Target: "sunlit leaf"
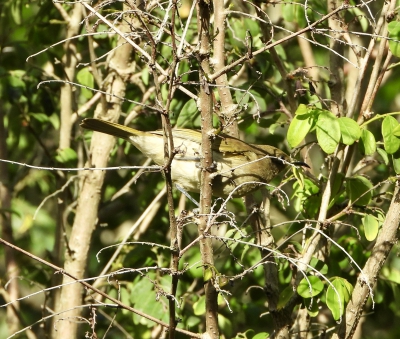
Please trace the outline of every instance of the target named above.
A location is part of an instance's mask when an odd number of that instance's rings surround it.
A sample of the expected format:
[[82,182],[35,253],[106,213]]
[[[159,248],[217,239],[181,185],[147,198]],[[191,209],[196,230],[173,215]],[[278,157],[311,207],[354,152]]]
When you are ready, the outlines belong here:
[[400,137],[400,124],[398,124],[393,130],[392,132],[394,133],[392,134],[398,137]]
[[92,97],[93,93],[89,88],[93,88],[94,86],[94,78],[92,73],[88,67],[85,67],[78,72],[76,76],[79,84],[88,87],[88,88],[81,88],[80,89],[83,96],[88,99]]
[[386,151],[378,147],[376,150],[379,155],[380,155],[382,159],[386,166],[387,164],[388,166],[389,160],[389,159],[388,155]]
[[346,303],[350,300],[351,295],[353,288],[351,284],[349,284],[347,280],[340,277],[336,277],[332,279],[331,283],[328,287],[326,295],[326,303],[328,307],[331,311],[334,319],[339,320],[342,315],[343,315]]
[[340,129],[340,125],[337,118],[331,113],[327,111],[324,111],[319,115],[316,127],[318,128],[316,130],[318,142],[323,151],[328,154],[332,154],[335,150],[340,141],[341,135]]
[[296,114],[290,124],[287,135],[287,139],[291,147],[295,147],[299,145],[303,140],[313,125],[313,120],[315,116],[314,114],[303,114],[303,110],[301,108],[302,114]]
[[351,202],[361,206],[368,205],[371,200],[372,196],[372,192],[371,190],[373,186],[371,182],[366,178],[359,175],[354,177],[347,179],[346,189]]
[[359,145],[360,148],[360,152],[365,155],[372,155],[376,150],[376,141],[374,135],[369,131],[365,129],[361,129],[361,137]]
[[200,116],[196,103],[193,99],[189,99],[184,105],[180,111],[175,113],[176,125],[178,127],[182,128],[186,128],[201,127],[199,126],[195,126],[196,124],[195,123]]
[[64,164],[72,161],[76,161],[77,157],[77,154],[75,150],[71,148],[64,148],[66,149],[58,150],[57,151],[56,159],[59,163],[63,163]]
[[149,69],[148,67],[144,67],[141,72],[142,82],[143,80],[144,85],[146,85],[147,86],[149,82]]
[[[396,21],[393,21],[388,24],[389,37],[394,40],[389,40],[389,46],[391,53],[397,57],[400,57],[400,46],[399,42],[400,38],[400,22]],[[396,40],[398,41],[394,41],[395,40]]]
[[340,127],[341,132],[342,142],[347,145],[351,145],[361,137],[361,130],[359,125],[352,119],[346,117],[342,117],[338,119]]
[[200,297],[193,305],[193,310],[195,315],[203,315],[205,312],[205,295],[201,296]]
[[372,241],[375,240],[375,239],[378,234],[379,227],[379,223],[377,219],[374,216],[370,215],[366,215],[366,216],[362,218],[362,224],[363,222],[365,236],[368,241]]
[[400,150],[393,154],[392,153],[392,157],[393,167],[396,174],[400,174]]
[[388,154],[394,154],[398,149],[399,151],[400,143],[400,139],[393,134],[393,132],[399,125],[399,124],[395,118],[391,116],[386,116],[388,117],[385,117],[382,123],[382,132],[384,144],[385,149]]
[[288,286],[279,294],[278,309],[280,309],[286,305],[286,304],[294,294],[293,288],[290,286]]
[[311,261],[310,261],[309,265],[319,272],[321,274],[327,274],[328,270],[328,266],[327,265],[324,261],[320,260],[315,257],[312,257]]
[[319,308],[318,301],[314,298],[304,298],[303,301],[307,310],[307,314],[308,313],[310,317],[316,317],[319,313]]
[[304,298],[308,298],[313,297],[317,295],[322,292],[324,286],[322,282],[318,277],[314,276],[308,276],[307,279],[305,278],[302,279],[297,288],[297,290],[298,294]]
[[326,303],[328,307],[331,311],[334,319],[338,321],[343,314],[344,310],[344,295],[343,286],[338,279],[336,279],[332,281],[333,288],[330,284],[328,287],[326,295]]

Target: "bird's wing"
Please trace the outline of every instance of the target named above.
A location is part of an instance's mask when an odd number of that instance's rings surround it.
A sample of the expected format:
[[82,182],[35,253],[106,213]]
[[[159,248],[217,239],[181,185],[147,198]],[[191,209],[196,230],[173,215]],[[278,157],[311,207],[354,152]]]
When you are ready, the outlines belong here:
[[[221,133],[215,135],[214,140],[212,144],[212,149],[218,152],[225,153],[242,154],[248,152],[252,152],[260,156],[270,155],[285,159],[285,160],[289,158],[286,153],[272,146],[268,145],[263,145],[249,144],[241,140],[231,136]],[[201,144],[202,138],[201,132],[197,130],[181,129],[172,129],[173,136],[184,139],[189,140],[196,143]],[[159,131],[150,132],[158,135],[162,135],[162,130],[157,130]]]

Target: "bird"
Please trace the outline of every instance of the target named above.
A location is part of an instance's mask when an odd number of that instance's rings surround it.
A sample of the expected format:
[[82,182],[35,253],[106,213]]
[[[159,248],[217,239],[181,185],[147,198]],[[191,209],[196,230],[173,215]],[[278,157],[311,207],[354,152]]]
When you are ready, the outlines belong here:
[[[229,197],[242,197],[257,190],[264,183],[268,183],[284,169],[290,162],[290,157],[280,149],[269,145],[260,145],[247,143],[239,139],[223,133],[217,133],[212,140],[213,161],[212,172],[212,188],[214,196],[224,198]],[[172,129],[173,142],[175,150],[175,155],[171,164],[171,178],[174,183],[189,192],[199,193],[201,185],[201,144],[202,136],[201,131],[189,129],[177,129]],[[94,118],[87,118],[81,121],[80,126],[85,129],[103,133],[124,139],[132,144],[146,156],[150,158],[159,166],[163,166],[165,162],[164,155],[164,146],[163,131],[141,131],[121,124]]]

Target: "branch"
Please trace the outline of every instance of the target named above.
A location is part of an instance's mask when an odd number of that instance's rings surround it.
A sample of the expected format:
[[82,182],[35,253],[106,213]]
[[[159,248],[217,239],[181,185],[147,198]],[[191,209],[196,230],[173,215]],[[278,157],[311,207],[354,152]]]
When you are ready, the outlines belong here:
[[[85,281],[79,279],[68,272],[57,266],[18,247],[0,238],[0,243],[1,243],[43,264],[51,268],[56,272],[62,273],[65,276],[70,278],[70,280],[78,282],[83,286],[88,289],[111,301],[120,307],[152,321],[163,326],[167,328],[170,326],[168,324],[160,320],[138,310],[126,305],[117,299],[110,296],[104,292],[94,287]],[[176,331],[187,335],[194,338],[201,338],[201,335],[196,333],[181,329],[176,329]]]
[[[210,3],[204,0],[197,1],[197,25],[199,40],[199,75],[200,79],[199,108],[201,114],[202,124],[201,169],[200,215],[198,219],[198,232],[202,236],[210,226],[208,222],[212,204],[212,185],[211,168],[213,164],[212,137],[213,132],[212,117],[213,110],[212,101],[212,93],[208,83],[208,75],[210,71],[209,59],[211,42],[210,41]],[[213,284],[212,272],[214,264],[212,240],[208,238],[202,238],[200,241],[200,249],[202,258],[205,293],[205,307],[206,333],[209,338],[219,338],[218,317],[218,293]]]
[[[263,47],[258,50],[253,52],[252,55],[253,57],[266,51],[273,47],[274,47],[294,38],[295,37],[303,34],[309,31],[312,31],[315,27],[323,22],[332,16],[341,11],[348,9],[349,5],[344,4],[343,5],[330,13],[329,13],[323,17],[307,27],[296,32],[288,36],[283,38]],[[238,65],[244,62],[252,59],[246,55],[242,57],[221,69],[213,74],[209,75],[209,80],[215,80],[223,74],[227,73],[229,71],[234,68]]]
[[[393,246],[397,241],[397,232],[400,225],[400,181],[398,178],[391,203],[384,223],[373,248],[372,252],[363,269],[367,280],[373,285],[376,283],[378,275],[390,252]],[[351,300],[347,306],[344,321],[341,323],[337,333],[332,337],[335,339],[351,339],[359,323],[362,312],[370,294],[370,290],[364,279],[359,279],[353,291]]]

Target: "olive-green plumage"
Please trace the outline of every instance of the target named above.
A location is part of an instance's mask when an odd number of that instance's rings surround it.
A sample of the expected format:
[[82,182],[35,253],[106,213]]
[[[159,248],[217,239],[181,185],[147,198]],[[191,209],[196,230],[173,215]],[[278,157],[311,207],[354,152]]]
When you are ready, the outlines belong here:
[[[249,144],[236,138],[221,133],[215,136],[212,144],[213,154],[213,159],[216,165],[214,177],[212,183],[214,196],[225,197],[235,190],[232,197],[241,197],[255,190],[260,186],[259,182],[267,183],[273,179],[280,171],[284,169],[289,160],[288,155],[273,146]],[[200,192],[200,181],[201,131],[186,129],[172,129],[174,145],[177,152],[171,165],[171,175],[174,182],[188,191],[195,192]],[[162,131],[143,132],[126,126],[98,119],[84,119],[81,124],[83,128],[123,138],[131,143],[145,155],[150,158],[158,165],[162,166],[164,162],[164,144]]]

